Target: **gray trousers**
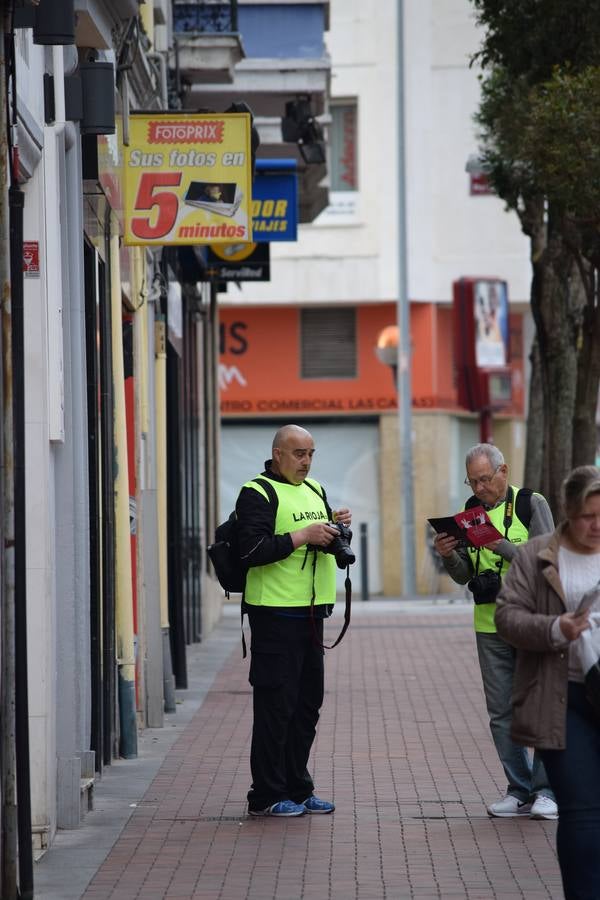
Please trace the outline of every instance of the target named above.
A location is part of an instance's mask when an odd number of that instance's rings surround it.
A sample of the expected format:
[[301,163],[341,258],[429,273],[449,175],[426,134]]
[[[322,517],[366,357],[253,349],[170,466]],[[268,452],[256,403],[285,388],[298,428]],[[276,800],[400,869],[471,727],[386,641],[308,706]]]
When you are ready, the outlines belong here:
[[506,793],[514,796],[524,803],[540,793],[555,799],[539,754],[534,752],[532,761],[527,749],[514,743],[510,733],[512,714],[511,696],[516,650],[497,634],[477,632],[476,638],[479,661],[491,733],[497,753],[504,770],[508,783]]

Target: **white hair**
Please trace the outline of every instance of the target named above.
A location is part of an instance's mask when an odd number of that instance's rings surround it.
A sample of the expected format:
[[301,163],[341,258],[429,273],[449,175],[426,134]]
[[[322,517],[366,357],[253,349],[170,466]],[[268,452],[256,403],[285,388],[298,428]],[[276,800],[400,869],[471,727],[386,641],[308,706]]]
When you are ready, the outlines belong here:
[[465,459],[465,463],[466,469],[478,456],[486,456],[490,463],[492,469],[496,469],[505,462],[502,452],[494,445],[487,443],[479,443],[470,448],[467,453]]

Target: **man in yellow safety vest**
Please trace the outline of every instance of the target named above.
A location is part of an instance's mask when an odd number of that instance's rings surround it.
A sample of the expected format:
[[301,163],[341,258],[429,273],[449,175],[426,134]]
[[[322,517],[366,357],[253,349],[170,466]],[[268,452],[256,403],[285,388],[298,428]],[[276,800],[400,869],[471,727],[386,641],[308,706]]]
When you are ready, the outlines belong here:
[[531,537],[551,532],[554,528],[552,515],[544,496],[526,489],[519,489],[509,483],[508,467],[500,450],[491,444],[482,443],[474,446],[466,454],[466,483],[474,493],[465,505],[465,509],[481,504],[503,538],[479,549],[459,546],[454,537],[441,533],[436,535],[433,545],[442,558],[446,572],[459,584],[468,584],[474,599],[474,625],[478,655],[492,737],[508,783],[505,797],[487,806],[488,815],[499,817],[527,816],[538,819],[557,819],[557,807],[543,766],[537,754],[530,760],[528,750],[515,744],[510,735],[512,713],[511,694],[516,651],[497,634],[494,617],[496,605],[495,600],[501,581],[519,547]]
[[294,424],[280,427],[273,440],[272,455],[260,477],[243,485],[236,504],[240,556],[248,568],[242,610],[248,613],[251,631],[251,660],[249,680],[253,688],[253,725],[251,755],[252,786],[248,794],[249,815],[284,817],[333,812],[334,803],[316,797],[307,764],[324,695],[323,620],[330,615],[336,596],[335,559],[328,548],[341,535],[337,527],[351,524],[351,512],[346,508],[331,510],[323,487],[308,476],[315,450],[313,438],[307,430]]

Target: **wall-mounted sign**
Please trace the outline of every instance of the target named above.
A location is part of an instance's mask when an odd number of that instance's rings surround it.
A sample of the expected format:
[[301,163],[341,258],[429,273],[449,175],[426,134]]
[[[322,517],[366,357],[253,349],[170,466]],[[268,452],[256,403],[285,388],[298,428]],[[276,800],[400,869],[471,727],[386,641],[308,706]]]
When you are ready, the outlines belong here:
[[258,242],[287,241],[297,241],[298,206],[296,161],[291,159],[270,160],[258,159],[256,165],[256,174],[253,184],[253,201],[252,205],[253,239]]
[[35,278],[40,278],[39,241],[23,241],[23,273],[24,277]]
[[486,174],[482,173],[470,173],[470,178],[469,191],[471,196],[493,195],[495,192],[490,183]]
[[458,377],[458,390],[459,404],[473,411],[488,409],[497,409],[510,405],[512,400],[511,385],[511,370],[509,366],[509,314],[507,285],[505,281],[492,278],[461,278],[453,283],[454,338],[455,360]]
[[270,255],[269,244],[251,242],[221,245],[217,244],[208,247],[205,256],[205,277],[215,281],[270,281]]
[[251,190],[250,115],[243,113],[193,115],[189,114],[148,115],[132,114],[129,121],[129,145],[124,147],[123,160],[125,191],[124,218],[124,241],[131,245],[174,245],[243,242],[252,241]]

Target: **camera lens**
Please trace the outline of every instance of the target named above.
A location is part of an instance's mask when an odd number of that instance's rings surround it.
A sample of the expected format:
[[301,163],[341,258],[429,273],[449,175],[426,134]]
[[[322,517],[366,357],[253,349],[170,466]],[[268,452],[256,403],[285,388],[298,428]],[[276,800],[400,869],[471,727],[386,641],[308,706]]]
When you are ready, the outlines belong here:
[[345,569],[346,567],[355,563],[356,559],[355,555],[349,546],[342,546],[335,552],[336,563],[339,569]]
[[340,523],[336,523],[332,526],[338,530],[339,535],[334,538],[328,549],[335,557],[338,568],[343,569],[355,563],[356,558],[350,546],[350,542],[352,535],[351,530],[346,526]]

